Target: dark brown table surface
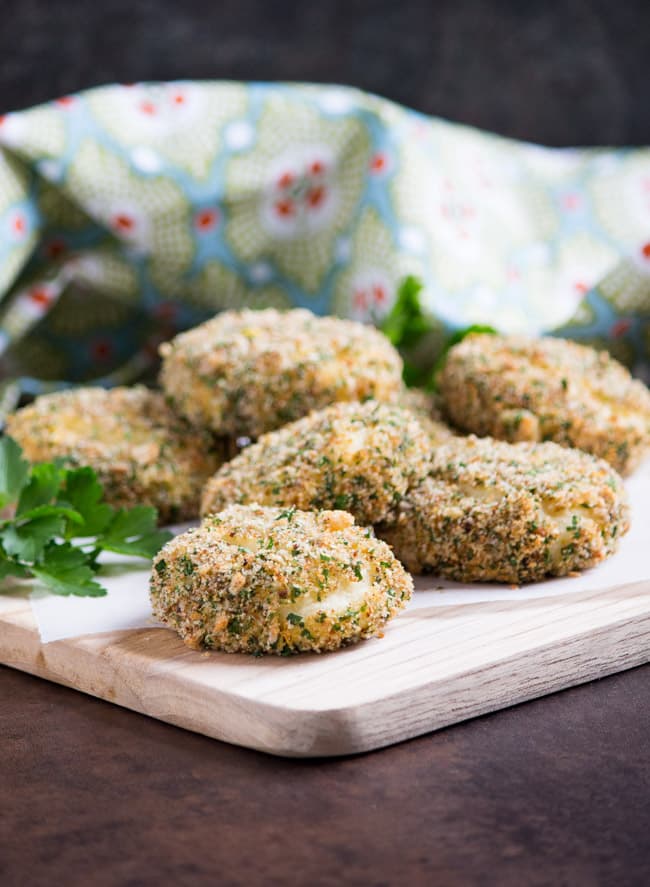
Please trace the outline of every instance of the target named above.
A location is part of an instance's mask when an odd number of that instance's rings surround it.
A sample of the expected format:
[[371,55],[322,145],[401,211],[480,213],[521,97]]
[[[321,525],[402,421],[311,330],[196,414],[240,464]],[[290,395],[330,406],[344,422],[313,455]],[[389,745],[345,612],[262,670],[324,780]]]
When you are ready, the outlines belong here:
[[385,750],[349,759],[285,760],[219,743],[0,666],[0,884],[4,887],[40,885],[332,885],[603,885],[650,885],[650,665],[456,726]]

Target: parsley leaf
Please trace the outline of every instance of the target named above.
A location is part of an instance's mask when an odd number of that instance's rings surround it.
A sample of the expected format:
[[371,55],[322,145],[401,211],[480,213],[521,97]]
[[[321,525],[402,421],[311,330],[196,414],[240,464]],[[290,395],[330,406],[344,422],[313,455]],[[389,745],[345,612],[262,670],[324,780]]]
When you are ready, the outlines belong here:
[[103,549],[118,553],[148,558],[153,557],[164,543],[171,537],[167,531],[156,530],[157,511],[153,508],[144,506],[137,506],[129,510],[121,509],[117,511],[108,526],[98,539],[98,543]]
[[61,544],[51,543],[44,551],[40,564],[32,569],[32,574],[56,594],[63,595],[92,596],[97,597],[106,595],[106,591],[94,578],[94,570],[88,566],[85,553],[67,542]]
[[18,444],[10,437],[3,437],[0,441],[0,509],[17,499],[22,489],[28,481],[29,473],[29,463],[22,458],[22,451]]
[[61,535],[65,526],[65,518],[60,515],[42,515],[23,521],[14,521],[2,530],[2,542],[5,553],[25,564],[33,563],[39,559],[45,547],[52,538]]
[[146,558],[152,558],[172,534],[157,528],[157,511],[144,506],[117,510],[102,500],[105,491],[91,467],[70,468],[59,462],[45,462],[31,465],[22,458],[21,448],[9,436],[0,439],[0,508],[13,507],[14,516],[0,521],[0,580],[10,576],[22,578],[36,577],[52,592],[61,595],[100,596],[107,593],[95,577],[100,567],[96,559],[103,550]]
[[26,569],[13,559],[8,557],[4,551],[0,546],[0,580],[1,580],[8,576],[24,578],[28,575]]
[[424,334],[432,330],[432,323],[427,318],[421,306],[419,294],[423,287],[422,281],[413,276],[407,276],[400,285],[396,299],[390,311],[384,319],[381,325],[381,330],[396,348],[409,348],[416,344]]
[[74,530],[75,535],[84,536],[92,536],[103,532],[113,517],[115,510],[107,504],[102,502],[103,496],[103,488],[96,475],[95,471],[89,467],[71,469],[67,471],[62,492],[63,499],[75,510],[79,513],[82,519],[82,524]]
[[[420,294],[423,288],[422,282],[416,277],[408,276],[401,282],[395,303],[379,328],[398,350],[408,350],[417,345],[425,334],[432,332],[437,326],[434,320],[427,316],[421,305]],[[404,359],[403,380],[408,387],[423,387],[429,390],[436,390],[436,377],[443,365],[449,349],[471,333],[489,333],[494,334],[498,331],[491,326],[475,324],[458,330],[448,337],[434,362],[433,357],[428,367],[416,365]]]
[[52,463],[40,463],[32,466],[29,479],[20,492],[16,511],[16,515],[20,516],[40,506],[50,504],[59,492],[64,474],[64,470],[59,465]]

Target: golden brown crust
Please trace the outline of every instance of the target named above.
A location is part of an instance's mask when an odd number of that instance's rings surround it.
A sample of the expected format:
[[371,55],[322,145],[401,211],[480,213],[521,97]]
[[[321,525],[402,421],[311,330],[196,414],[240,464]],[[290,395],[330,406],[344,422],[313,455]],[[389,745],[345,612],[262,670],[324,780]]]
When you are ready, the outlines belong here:
[[563,575],[592,566],[612,553],[629,526],[629,514],[622,481],[609,464],[580,451],[561,447],[554,443],[510,443],[472,436],[458,439],[434,451],[430,475],[414,487],[400,505],[397,520],[377,528],[378,535],[389,543],[397,557],[413,573],[432,572],[460,581],[495,581],[514,583],[537,581],[551,575]]
[[196,430],[180,419],[169,409],[162,394],[138,385],[132,388],[81,388],[42,396],[7,418],[7,433],[17,440],[29,461],[41,461],[64,458],[76,465],[89,465],[95,470],[104,487],[106,500],[115,507],[130,507],[139,503],[158,508],[160,523],[197,517],[202,486],[222,461],[221,453],[210,434]]
[[412,413],[391,405],[368,401],[333,405],[263,436],[222,467],[206,486],[201,507],[201,514],[219,511],[231,503],[294,506],[301,509],[340,508],[351,512],[360,523],[374,523],[385,518],[398,503],[410,484],[426,474],[432,446],[428,436]]
[[396,401],[401,388],[402,360],[387,339],[372,327],[333,317],[317,317],[303,308],[280,313],[275,308],[259,311],[227,311],[162,345],[160,350],[163,360],[160,382],[174,407],[194,424],[210,428],[220,435],[245,435],[253,438],[334,402],[361,401],[371,398],[388,402]]
[[443,420],[438,396],[422,389],[414,388],[405,388],[398,401],[399,406],[414,413],[423,428],[429,436],[431,443],[435,446],[448,441],[455,436],[454,432]]
[[517,336],[470,335],[450,351],[439,379],[444,411],[453,424],[464,431],[511,441],[530,440],[534,441],[551,440],[564,446],[573,446],[605,459],[624,475],[630,473],[650,449],[650,393],[642,382],[632,379],[627,369],[607,354],[573,342],[550,337],[537,339]]
[[386,622],[402,608],[411,596],[413,582],[385,544],[375,538],[371,530],[355,526],[352,516],[342,511],[311,512],[255,506],[233,506],[204,520],[199,528],[186,532],[167,543],[154,560],[150,587],[154,616],[177,631],[188,645],[232,652],[289,654],[304,651],[327,652],[377,634]]

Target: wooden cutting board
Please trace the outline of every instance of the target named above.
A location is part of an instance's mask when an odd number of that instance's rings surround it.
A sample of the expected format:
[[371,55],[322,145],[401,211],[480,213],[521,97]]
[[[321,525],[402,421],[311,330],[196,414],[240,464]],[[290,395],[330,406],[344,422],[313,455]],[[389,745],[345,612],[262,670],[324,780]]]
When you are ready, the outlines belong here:
[[517,602],[501,601],[407,611],[388,626],[384,636],[330,655],[256,659],[251,657],[189,651],[171,630],[154,627],[42,643],[26,596],[0,596],[0,662],[143,713],[221,740],[285,756],[344,755],[378,748],[470,718],[650,661],[650,580],[594,592],[584,591],[553,597]]

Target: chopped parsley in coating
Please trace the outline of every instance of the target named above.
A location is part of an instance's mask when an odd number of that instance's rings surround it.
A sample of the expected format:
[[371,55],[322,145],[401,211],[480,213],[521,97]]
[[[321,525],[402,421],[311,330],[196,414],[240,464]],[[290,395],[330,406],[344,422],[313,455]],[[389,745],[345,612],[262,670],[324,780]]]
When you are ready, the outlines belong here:
[[432,447],[430,439],[411,411],[373,401],[332,405],[265,435],[221,468],[206,486],[202,502],[202,514],[219,511],[227,505],[255,503],[307,510],[335,508],[349,511],[360,523],[371,524],[386,518],[399,502],[410,484],[426,474]]
[[27,458],[35,462],[62,458],[72,465],[93,467],[103,487],[106,501],[117,508],[147,505],[157,508],[160,523],[190,519],[198,515],[201,488],[223,460],[222,447],[209,432],[195,429],[172,412],[161,393],[140,386],[112,388],[86,387],[39,396],[33,403],[7,417],[7,431],[22,447]]
[[[406,604],[412,593],[412,580],[385,543],[355,524],[351,514],[339,511],[306,512],[294,509],[289,516],[279,508],[235,505],[204,519],[200,527],[187,531],[167,543],[154,561],[149,587],[154,616],[178,632],[188,646],[235,652],[286,655],[303,651],[324,652],[373,636]],[[270,548],[266,542],[272,536],[274,543]]]
[[219,435],[246,435],[253,438],[305,415],[311,411],[336,402],[362,401],[371,398],[386,402],[395,402],[401,390],[402,359],[385,336],[370,326],[334,317],[317,317],[304,308],[283,312],[267,309],[258,311],[227,311],[163,344],[160,350],[163,359],[160,382],[173,406],[195,425],[209,427]]
[[463,431],[512,441],[552,441],[567,447],[576,447],[606,460],[622,474],[629,474],[650,450],[650,392],[641,381],[633,379],[627,369],[608,354],[583,345],[554,337],[530,338],[523,336],[471,335],[450,350],[438,380],[443,410],[451,422]]
[[610,464],[578,450],[564,448],[554,443],[510,443],[472,436],[456,439],[434,451],[430,474],[411,489],[400,506],[396,519],[377,528],[378,535],[387,541],[403,564],[413,573],[432,572],[460,581],[494,581],[516,583],[539,581],[550,575],[564,575],[593,566],[612,553],[629,526],[628,508],[622,481]]

